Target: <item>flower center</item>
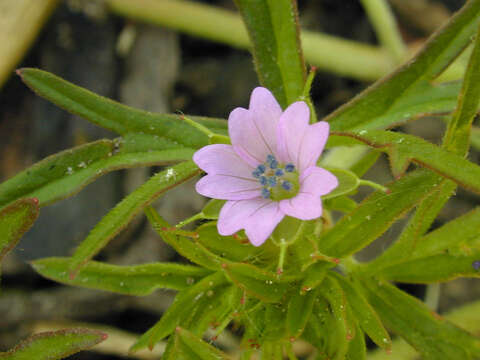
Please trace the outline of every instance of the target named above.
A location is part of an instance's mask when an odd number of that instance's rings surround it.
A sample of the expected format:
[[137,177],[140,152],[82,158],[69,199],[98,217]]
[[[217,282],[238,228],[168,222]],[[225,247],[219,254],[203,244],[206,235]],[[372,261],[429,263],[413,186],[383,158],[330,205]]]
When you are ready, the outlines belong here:
[[299,189],[299,177],[294,165],[290,163],[284,165],[279,163],[274,156],[269,154],[266,158],[266,161],[262,164],[258,165],[256,169],[251,174],[256,178],[262,186],[262,197],[266,199],[271,199],[275,201],[278,201],[295,197],[298,193]]

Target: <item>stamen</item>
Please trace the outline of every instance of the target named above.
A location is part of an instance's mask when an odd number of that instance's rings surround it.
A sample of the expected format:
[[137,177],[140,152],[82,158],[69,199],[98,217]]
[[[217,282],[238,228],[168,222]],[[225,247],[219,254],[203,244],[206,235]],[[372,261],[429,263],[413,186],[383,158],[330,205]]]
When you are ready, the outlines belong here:
[[257,169],[261,175],[262,174],[264,173],[266,169],[265,165],[261,164],[257,166]]
[[286,191],[291,190],[292,186],[292,184],[288,181],[286,181],[284,180],[281,185],[283,189],[288,190]]
[[272,169],[276,169],[278,166],[278,162],[276,160],[272,160],[269,164],[269,167]]
[[262,175],[261,174],[258,169],[254,170],[252,173],[253,177],[258,178]]
[[285,171],[288,172],[293,172],[295,170],[295,166],[291,163],[289,163],[285,165]]
[[263,188],[261,192],[263,198],[268,199],[270,196],[270,192],[267,188]]
[[263,176],[262,175],[259,179],[260,184],[263,185],[263,186],[267,184],[267,177]]
[[270,154],[268,156],[267,154],[266,162],[269,163],[276,160],[274,156]]
[[275,176],[283,176],[284,174],[283,170],[281,169],[277,169],[275,172]]
[[268,181],[269,186],[273,187],[276,186],[277,182],[277,181],[276,177],[270,177],[269,176]]

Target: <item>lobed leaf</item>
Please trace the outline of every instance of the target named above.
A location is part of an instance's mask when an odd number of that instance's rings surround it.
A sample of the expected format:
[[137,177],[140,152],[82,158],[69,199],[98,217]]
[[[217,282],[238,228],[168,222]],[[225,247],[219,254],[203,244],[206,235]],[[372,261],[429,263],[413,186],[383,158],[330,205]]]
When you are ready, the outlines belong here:
[[300,45],[296,0],[235,0],[248,31],[253,47],[253,54],[258,75],[261,83],[272,91],[280,105],[284,108],[293,102],[298,100],[303,93],[305,78],[305,67]]
[[[480,0],[471,0],[456,14],[452,18],[446,26],[433,35],[421,52],[391,75],[377,82],[352,100],[329,115],[325,120],[330,122],[332,131],[361,130],[366,130],[374,128],[385,128],[411,117],[415,114],[431,113],[437,109],[444,112],[446,108],[445,93],[450,93],[448,106],[453,111],[458,91],[458,85],[446,86],[434,86],[427,84],[442,72],[464,49],[470,42],[480,22]],[[425,102],[425,106],[415,106],[416,101]],[[402,108],[406,110],[403,115],[399,114]]]
[[21,199],[6,207],[0,210],[0,264],[7,253],[13,249],[21,238],[31,227],[33,225],[39,214],[38,200],[34,198],[32,199]]
[[79,328],[77,329],[68,329],[56,331],[40,333],[32,336],[21,342],[14,348],[7,352],[0,353],[0,359],[5,360],[53,360],[62,359],[83,350],[86,350],[107,339],[107,335],[96,330],[84,329]]
[[[167,147],[186,147],[196,149],[209,144],[207,136],[181,119],[179,115],[156,114],[132,108],[98,95],[85,89],[70,83],[48,72],[31,68],[24,68],[16,71],[28,86],[39,95],[70,112],[86,119],[97,125],[122,135],[133,133],[142,133],[156,135],[161,138]],[[227,124],[223,120],[198,117],[191,118],[213,130],[225,131]]]
[[361,281],[362,289],[386,326],[402,337],[420,353],[425,360],[443,359],[448,360],[467,359],[476,359],[480,354],[480,339],[462,329],[457,327],[438,315],[430,311],[424,303],[387,283],[363,279]]
[[151,293],[157,289],[164,288],[177,290],[181,290],[187,288],[210,273],[208,270],[194,266],[172,263],[156,263],[128,266],[122,266],[114,265],[93,261],[88,262],[77,274],[73,280],[68,273],[70,266],[70,258],[58,258],[47,258],[36,260],[31,263],[33,268],[41,275],[50,279],[64,284],[119,293],[129,295],[143,296]]
[[119,232],[128,225],[132,219],[154,200],[176,185],[186,181],[199,173],[199,170],[192,161],[181,163],[156,174],[145,183],[125,198],[119,203],[106,215],[102,219],[91,231],[87,237],[77,248],[71,259],[69,270],[72,275],[79,270],[94,256]]

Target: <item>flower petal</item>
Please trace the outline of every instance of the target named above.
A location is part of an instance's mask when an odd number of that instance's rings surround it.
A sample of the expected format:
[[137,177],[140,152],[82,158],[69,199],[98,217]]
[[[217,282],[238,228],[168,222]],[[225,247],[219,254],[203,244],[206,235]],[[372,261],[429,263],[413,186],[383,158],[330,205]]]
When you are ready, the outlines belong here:
[[256,198],[256,199],[237,201],[228,201],[221,210],[217,226],[218,230],[221,235],[230,235],[244,228],[249,241],[255,246],[258,246],[264,243],[284,216],[279,208],[279,204],[268,199]]
[[309,126],[309,118],[310,114],[308,106],[305,102],[296,102],[289,106],[280,118],[278,130],[278,148],[280,160],[285,163],[291,162],[302,172],[307,168],[315,165],[324,148],[327,139],[329,134],[329,124],[326,122],[319,122]]
[[279,204],[281,211],[287,215],[293,217],[303,220],[311,220],[320,217],[322,214],[322,204],[320,196],[313,195],[309,193],[300,193],[296,197],[289,199],[281,200]]
[[338,185],[338,180],[333,174],[326,170],[319,167],[313,166],[306,169],[300,176],[300,184],[301,184],[299,192],[302,193],[307,193],[318,196],[325,195],[329,193],[335,189]]
[[214,144],[203,147],[193,155],[193,161],[204,171],[211,175],[214,174],[229,175],[249,178],[253,178],[252,173],[255,169],[250,166],[241,158],[240,158],[231,145],[221,144]]
[[257,180],[228,175],[216,174],[208,175],[201,178],[196,184],[196,191],[202,195],[212,198],[226,200],[241,200],[250,199],[261,196],[261,189],[262,187]]
[[277,123],[283,111],[269,90],[257,86],[252,93],[248,110],[241,108],[234,109],[230,114],[228,122],[229,128],[229,134],[235,151],[247,162],[252,166],[256,166],[265,161],[267,155],[271,154],[276,156],[277,146]]
[[313,166],[305,170],[300,176],[300,187],[298,195],[293,198],[280,201],[280,209],[287,215],[304,220],[310,220],[320,217],[322,213],[322,204],[320,196],[329,193],[338,186],[338,181],[336,177],[325,169]]
[[277,132],[278,142],[278,150],[281,163],[282,162],[287,163],[291,162],[298,167],[298,156],[301,144],[307,132],[309,125],[309,118],[310,114],[309,109],[306,103],[301,101],[292,104],[287,108],[280,118]]

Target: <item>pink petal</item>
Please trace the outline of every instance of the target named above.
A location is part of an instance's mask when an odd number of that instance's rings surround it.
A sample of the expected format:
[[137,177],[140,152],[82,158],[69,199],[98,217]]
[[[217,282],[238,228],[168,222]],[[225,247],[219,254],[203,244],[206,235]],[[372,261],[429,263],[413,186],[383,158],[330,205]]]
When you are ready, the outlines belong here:
[[299,194],[293,198],[280,201],[280,209],[287,215],[304,220],[310,220],[320,217],[322,213],[322,204],[320,196],[329,193],[338,186],[338,181],[336,177],[325,169],[313,166],[305,170],[300,177],[300,187]]
[[228,201],[223,207],[220,213],[217,226],[218,230],[221,235],[229,235],[233,234],[241,229],[244,229],[250,241],[254,246],[258,246],[264,243],[284,216],[280,210],[277,202],[274,202],[268,199],[256,198],[256,199],[237,201]]
[[279,144],[278,149],[281,161],[285,163],[291,162],[302,172],[307,168],[315,165],[324,148],[327,139],[329,134],[329,124],[325,122],[316,123],[308,126],[310,113],[306,102],[296,102],[289,106],[280,119],[278,131]]
[[325,195],[329,193],[335,189],[338,185],[338,180],[333,174],[326,170],[319,167],[313,166],[306,169],[300,176],[300,184],[301,184],[299,192],[302,193],[307,193],[318,196]]
[[255,169],[246,163],[236,153],[231,145],[221,144],[215,144],[206,146],[197,151],[193,156],[193,160],[201,169],[209,174],[216,174],[229,175],[249,178],[253,178],[252,173]]
[[258,181],[252,178],[245,178],[228,175],[216,174],[208,175],[201,178],[196,184],[196,191],[200,194],[212,198],[226,200],[241,200],[250,199],[261,196],[261,189],[262,187]]
[[271,93],[266,88],[257,87],[252,93],[250,100],[250,105],[248,110],[241,108],[234,109],[230,114],[228,122],[229,128],[229,134],[235,151],[247,162],[252,166],[256,166],[264,162],[268,154],[276,155],[277,141],[277,124],[282,112],[281,108]]
[[322,214],[322,204],[320,196],[313,195],[309,193],[299,193],[296,197],[289,199],[281,200],[279,204],[282,212],[289,216],[297,218],[303,220],[311,220],[320,217]]

